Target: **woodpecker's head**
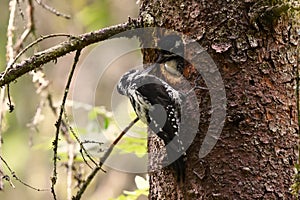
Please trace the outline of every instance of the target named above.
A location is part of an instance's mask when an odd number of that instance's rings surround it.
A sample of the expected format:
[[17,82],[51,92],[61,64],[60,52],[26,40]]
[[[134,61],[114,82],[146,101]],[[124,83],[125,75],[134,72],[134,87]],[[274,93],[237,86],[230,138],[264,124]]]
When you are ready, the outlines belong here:
[[142,75],[147,75],[151,73],[153,69],[154,69],[158,66],[154,65],[151,65],[153,66],[150,66],[146,69],[145,70],[141,70],[133,69],[127,72],[123,75],[119,81],[118,85],[117,86],[117,90],[121,95],[125,95],[128,96],[128,89],[132,87],[137,84],[139,85],[141,83],[137,83],[138,77]]
[[118,85],[117,86],[117,91],[122,95],[127,95],[128,88],[129,88],[132,83],[132,80],[140,73],[139,70],[135,69],[134,69],[132,70],[131,70],[127,72],[123,75],[119,81]]

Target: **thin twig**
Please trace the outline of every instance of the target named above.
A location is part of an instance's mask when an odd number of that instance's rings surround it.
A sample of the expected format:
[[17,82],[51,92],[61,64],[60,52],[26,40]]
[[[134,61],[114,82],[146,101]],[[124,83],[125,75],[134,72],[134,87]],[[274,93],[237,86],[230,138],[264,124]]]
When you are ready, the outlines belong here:
[[[12,176],[13,177],[19,182],[27,187],[32,189],[36,191],[49,191],[49,189],[40,189],[32,186],[26,183],[19,178],[16,174],[10,167],[3,157],[1,155],[0,157],[1,161],[5,164],[6,168],[8,169]],[[9,182],[10,180],[10,178],[6,176],[8,178],[6,178]],[[14,187],[13,184],[12,186]]]
[[[56,37],[62,37],[60,36],[67,37],[72,37],[72,35],[63,33],[59,33],[55,34],[51,34],[44,36],[39,36],[41,37],[32,42],[28,45],[21,51],[18,53],[9,66],[6,70],[7,72],[12,66],[20,57],[22,55],[29,49],[33,46],[41,42],[46,39]],[[6,75],[6,72],[5,73]]]
[[81,187],[78,191],[76,195],[76,196],[73,197],[72,200],[80,200],[87,187],[91,182],[99,170],[103,168],[102,167],[104,163],[107,159],[111,153],[113,149],[116,145],[121,139],[128,131],[139,119],[140,118],[135,118],[120,134],[114,141],[110,146],[103,156],[101,158],[98,166],[88,175],[87,179],[83,182]]
[[71,132],[75,138],[78,143],[79,143],[80,147],[81,154],[86,164],[92,169],[92,168],[85,159],[84,154],[83,156],[82,149],[84,153],[88,158],[91,162],[93,162],[94,165],[97,166],[97,163],[96,162],[87,151],[84,146],[83,144],[78,137],[71,126],[69,126],[69,128]]
[[[83,148],[80,147],[80,148],[79,152],[82,158],[83,158],[83,162],[91,169],[93,169],[93,168],[88,162],[85,157],[85,154],[89,156],[89,154],[82,152],[84,151]],[[92,160],[94,161],[93,158]]]
[[27,10],[28,20],[25,31],[23,32],[18,40],[15,45],[15,51],[18,53],[24,42],[31,33],[33,33],[34,36],[35,29],[34,18],[34,7],[32,1],[33,0],[28,0]]
[[14,108],[14,104],[13,106],[11,99],[10,90],[9,83],[7,86],[7,91],[8,101],[9,111],[10,113],[13,112]]
[[97,144],[101,145],[104,143],[90,140],[85,140],[81,142],[83,143],[81,144],[86,144],[84,143],[91,144]]
[[59,135],[61,125],[62,121],[63,113],[64,113],[65,105],[69,90],[70,86],[74,73],[76,67],[80,56],[81,50],[77,50],[74,59],[73,65],[70,72],[65,88],[63,97],[60,109],[60,111],[56,125],[55,123],[56,129],[55,138],[53,142],[53,153],[54,151],[53,160],[53,175],[51,179],[52,182],[51,187],[51,192],[53,196],[54,200],[56,200],[57,199],[55,190],[55,186],[57,181],[57,158],[58,160],[57,154]]
[[45,4],[39,0],[35,0],[38,4],[48,11],[56,15],[57,16],[62,17],[67,19],[71,19],[71,16],[60,12],[55,9],[54,8],[49,6]]
[[73,136],[80,146],[80,152],[82,156],[82,157],[89,168],[93,169],[88,163],[82,151],[83,150],[85,154],[91,162],[93,162],[96,167],[98,164],[96,162],[90,155],[85,148],[83,144],[83,141],[82,143],[72,127],[68,121],[68,118],[65,111],[64,114],[65,112],[65,117],[66,121],[65,126],[69,125],[68,126],[68,127]]
[[102,166],[106,160],[109,156],[115,146],[126,133],[139,119],[138,117],[134,119],[121,133],[114,141],[110,146],[103,156],[101,157],[99,165]]

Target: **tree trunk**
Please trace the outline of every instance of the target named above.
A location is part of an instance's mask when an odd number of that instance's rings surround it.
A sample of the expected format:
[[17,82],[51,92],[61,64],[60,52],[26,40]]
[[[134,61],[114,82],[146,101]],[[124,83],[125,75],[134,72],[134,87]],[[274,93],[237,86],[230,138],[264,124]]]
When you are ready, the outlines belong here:
[[[293,10],[290,6],[283,4],[278,5],[273,1],[222,1],[218,0],[188,1],[158,1],[151,0],[142,2],[140,11],[153,16],[157,26],[178,31],[196,40],[211,56],[216,64],[224,82],[227,100],[227,114],[224,127],[216,145],[207,156],[199,159],[199,152],[209,124],[211,104],[209,93],[201,92],[197,93],[201,112],[199,128],[197,135],[187,152],[187,165],[185,182],[183,185],[177,184],[168,168],[150,173],[150,190],[149,199],[294,199],[289,190],[292,183],[293,169],[297,161],[297,155],[298,123],[296,90],[297,86],[297,47],[298,43],[297,26]],[[149,146],[149,151],[155,153],[162,145],[156,138],[150,137]],[[189,81],[193,81],[191,77],[192,70],[186,70]]]

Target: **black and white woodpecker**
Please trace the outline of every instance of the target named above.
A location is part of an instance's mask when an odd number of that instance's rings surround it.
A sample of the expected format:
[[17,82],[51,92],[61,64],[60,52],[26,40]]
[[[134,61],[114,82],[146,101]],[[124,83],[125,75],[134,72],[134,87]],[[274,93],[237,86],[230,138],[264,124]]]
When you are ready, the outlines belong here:
[[180,125],[182,112],[181,111],[181,106],[185,98],[183,94],[176,90],[166,82],[156,76],[151,74],[152,69],[156,69],[162,65],[165,70],[173,76],[181,76],[183,70],[184,60],[181,56],[183,52],[183,46],[181,38],[178,36],[168,36],[158,42],[159,54],[157,62],[145,70],[132,70],[124,74],[121,78],[117,86],[117,90],[120,94],[128,97],[136,114],[140,120],[148,125],[153,132],[157,134],[158,137],[162,139],[165,145],[167,154],[167,161],[171,162],[171,166],[175,171],[178,182],[183,182],[185,177],[185,150],[183,143],[180,138]]

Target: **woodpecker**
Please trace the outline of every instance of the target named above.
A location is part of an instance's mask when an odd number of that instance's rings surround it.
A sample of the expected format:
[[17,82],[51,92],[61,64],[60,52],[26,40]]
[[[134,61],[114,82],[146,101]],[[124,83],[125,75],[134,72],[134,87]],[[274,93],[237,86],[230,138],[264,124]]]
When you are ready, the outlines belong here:
[[177,175],[177,182],[183,182],[185,177],[185,151],[183,143],[180,139],[181,105],[184,99],[184,95],[172,87],[167,82],[149,73],[154,69],[158,67],[156,63],[154,65],[145,70],[138,70],[134,69],[124,74],[121,78],[117,86],[117,90],[120,94],[128,97],[134,110],[141,121],[148,125],[151,130],[156,133],[158,137],[162,139],[165,145],[167,154],[167,161],[172,161],[171,165]]

